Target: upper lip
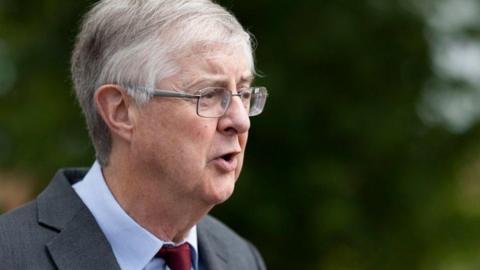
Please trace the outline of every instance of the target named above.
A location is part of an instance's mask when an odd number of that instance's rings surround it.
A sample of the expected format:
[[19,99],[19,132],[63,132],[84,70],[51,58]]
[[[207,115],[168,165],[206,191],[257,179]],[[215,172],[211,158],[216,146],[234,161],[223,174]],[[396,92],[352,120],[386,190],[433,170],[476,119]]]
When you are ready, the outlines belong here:
[[214,159],[222,158],[226,156],[230,156],[230,158],[234,158],[236,156],[241,153],[241,150],[239,150],[233,149],[235,150],[227,151],[223,152],[217,155],[215,155]]

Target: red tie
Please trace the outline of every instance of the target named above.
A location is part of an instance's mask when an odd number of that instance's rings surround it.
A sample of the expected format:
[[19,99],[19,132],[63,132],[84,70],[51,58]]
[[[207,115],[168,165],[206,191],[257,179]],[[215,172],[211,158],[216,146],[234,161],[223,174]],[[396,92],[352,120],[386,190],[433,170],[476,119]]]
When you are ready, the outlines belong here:
[[190,246],[186,243],[178,246],[163,246],[157,254],[156,256],[164,259],[168,267],[172,270],[191,270],[191,255]]

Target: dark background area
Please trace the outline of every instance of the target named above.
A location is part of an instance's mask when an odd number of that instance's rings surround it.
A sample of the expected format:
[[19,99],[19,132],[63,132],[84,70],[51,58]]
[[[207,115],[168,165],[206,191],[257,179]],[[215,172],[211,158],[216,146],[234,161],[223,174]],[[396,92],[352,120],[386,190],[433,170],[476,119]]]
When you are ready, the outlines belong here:
[[[231,200],[213,210],[213,214],[252,241],[262,253],[270,269],[315,269],[328,270],[371,269],[480,269],[480,263],[480,131],[480,3],[474,0],[422,0],[418,1],[372,0],[305,0],[301,1],[238,0],[219,2],[234,12],[244,26],[255,35],[258,45],[256,52],[257,68],[263,75],[255,84],[267,86],[270,94],[266,109],[261,116],[253,118],[244,170]],[[80,18],[94,1],[28,0],[0,0],[0,213],[34,197],[49,181],[59,167],[90,166],[94,158],[81,113],[73,94],[69,73],[69,59]]]

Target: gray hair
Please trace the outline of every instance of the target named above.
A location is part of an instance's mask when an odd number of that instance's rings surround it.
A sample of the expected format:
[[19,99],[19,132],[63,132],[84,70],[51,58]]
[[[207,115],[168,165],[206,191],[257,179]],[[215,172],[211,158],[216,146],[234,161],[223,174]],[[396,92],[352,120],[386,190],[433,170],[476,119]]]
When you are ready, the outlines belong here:
[[[88,130],[96,152],[97,159],[103,167],[108,164],[112,143],[110,131],[97,110],[94,100],[95,91],[103,84],[116,84],[125,86],[129,95],[140,105],[148,101],[152,96],[147,89],[154,88],[156,82],[177,73],[179,68],[175,61],[181,53],[198,43],[217,43],[241,47],[253,75],[255,73],[253,60],[252,39],[232,14],[219,5],[208,0],[100,0],[85,16],[77,38],[71,61],[72,78],[77,97],[85,116]],[[146,86],[140,89],[128,86]]]

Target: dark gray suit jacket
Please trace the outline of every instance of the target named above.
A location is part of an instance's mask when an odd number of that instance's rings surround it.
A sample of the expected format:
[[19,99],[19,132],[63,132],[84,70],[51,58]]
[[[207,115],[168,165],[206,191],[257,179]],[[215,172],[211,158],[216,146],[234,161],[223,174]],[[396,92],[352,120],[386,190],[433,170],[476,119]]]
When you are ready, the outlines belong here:
[[[60,170],[45,190],[33,201],[0,217],[0,269],[24,270],[29,269],[56,269],[65,270],[70,269],[93,270],[97,269],[101,270],[120,269],[111,247],[91,213],[74,191],[71,185],[77,181],[82,180],[86,170]],[[198,237],[199,261],[204,270],[236,270],[265,269],[264,263],[255,247],[214,218],[207,216],[199,222],[197,227]]]

